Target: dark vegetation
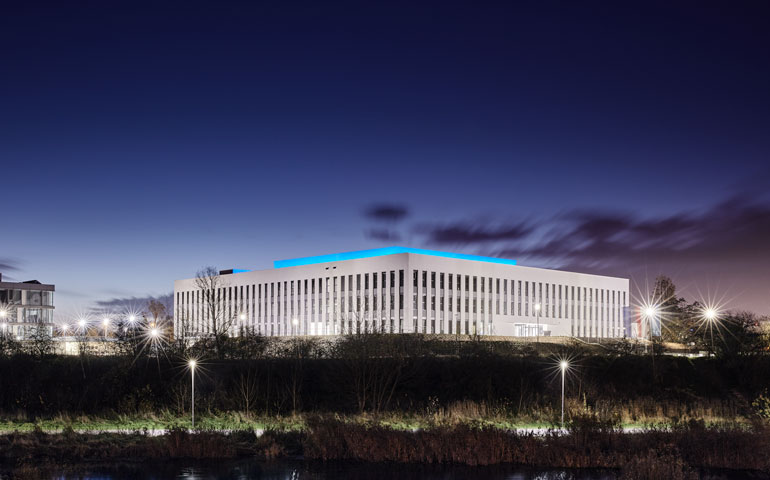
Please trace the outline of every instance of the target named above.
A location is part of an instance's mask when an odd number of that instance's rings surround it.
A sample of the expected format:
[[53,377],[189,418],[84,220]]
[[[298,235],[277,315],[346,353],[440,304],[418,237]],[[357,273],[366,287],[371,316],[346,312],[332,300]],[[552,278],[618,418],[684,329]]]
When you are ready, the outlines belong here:
[[610,422],[601,422],[590,416],[573,419],[569,427],[570,435],[560,435],[554,432],[541,436],[517,433],[490,427],[480,427],[464,424],[448,427],[437,427],[418,432],[396,431],[384,427],[342,423],[328,418],[311,422],[305,442],[305,457],[327,460],[337,459],[399,462],[454,463],[477,465],[512,463],[533,466],[575,468],[605,468],[620,469],[631,464],[630,471],[655,473],[650,478],[690,478],[693,468],[728,468],[746,470],[770,471],[770,437],[766,430],[726,430],[706,427],[700,422],[691,422],[666,430],[651,429],[640,433],[624,433]]
[[268,459],[301,454],[307,459],[439,464],[486,465],[510,463],[534,467],[610,469],[621,479],[654,479],[687,480],[697,478],[700,470],[754,471],[756,478],[764,478],[762,472],[770,472],[770,436],[764,428],[749,430],[727,430],[705,427],[702,422],[690,422],[665,430],[652,429],[639,433],[624,433],[611,422],[601,422],[591,415],[572,419],[567,436],[552,432],[541,436],[511,432],[496,428],[475,425],[438,426],[414,432],[341,421],[330,417],[317,417],[310,420],[306,431],[292,433],[268,432],[260,436],[245,431],[229,433],[177,430],[155,437],[139,433],[84,435],[69,430],[59,434],[17,433],[0,436],[0,464],[22,467],[26,465],[65,465],[108,460],[178,458],[217,459],[244,457]]
[[[605,347],[600,355],[582,346],[542,345],[542,353],[528,344],[472,340],[460,342],[424,338],[418,335],[351,335],[331,344],[308,340],[273,340],[248,336],[232,339],[236,344],[226,359],[208,360],[201,358],[196,373],[196,407],[199,415],[241,411],[246,417],[321,413],[370,414],[399,413],[424,416],[436,420],[496,418],[506,420],[552,422],[560,403],[560,386],[555,357],[566,356],[572,358],[567,378],[568,416],[588,413],[632,423],[694,419],[713,421],[764,416],[770,411],[766,390],[770,376],[770,356],[760,354],[719,357],[686,358],[664,355],[648,356],[627,352],[619,346]],[[0,418],[33,420],[61,415],[135,415],[169,412],[184,415],[190,410],[190,374],[184,357],[169,350],[156,356],[48,356],[42,359],[25,353],[0,357]],[[207,350],[204,341],[184,354],[197,356]]]
[[184,429],[173,429],[164,435],[152,436],[138,432],[129,434],[111,433],[81,434],[68,429],[61,433],[49,434],[39,431],[28,433],[13,433],[0,436],[0,463],[19,465],[33,463],[68,464],[77,462],[114,459],[175,459],[179,458],[220,459],[246,456],[270,459],[286,455],[289,450],[295,453],[300,451],[300,438],[298,433],[271,432],[258,436],[248,431],[239,431],[228,433],[201,431],[191,433]]

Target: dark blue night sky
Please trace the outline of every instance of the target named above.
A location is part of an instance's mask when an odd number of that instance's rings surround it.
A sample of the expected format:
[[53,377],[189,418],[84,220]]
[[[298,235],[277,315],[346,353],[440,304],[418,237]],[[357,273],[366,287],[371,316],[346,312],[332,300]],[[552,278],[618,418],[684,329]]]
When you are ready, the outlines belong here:
[[770,314],[770,60],[770,4],[763,2],[287,2],[23,2],[0,6],[0,270],[6,278],[57,283],[59,315],[115,299],[167,294],[174,279],[193,276],[201,266],[270,268],[272,260],[389,245],[402,245],[518,258],[520,264],[626,276],[639,291],[660,272],[672,276],[690,299],[712,294],[731,300],[729,306]]

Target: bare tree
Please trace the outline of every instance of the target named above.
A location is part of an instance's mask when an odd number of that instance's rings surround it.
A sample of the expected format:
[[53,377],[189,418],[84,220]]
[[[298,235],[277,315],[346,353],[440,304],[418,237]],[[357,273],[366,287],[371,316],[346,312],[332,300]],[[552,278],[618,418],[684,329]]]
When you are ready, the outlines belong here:
[[219,358],[224,358],[228,339],[239,315],[241,310],[241,302],[233,301],[227,296],[227,287],[216,268],[208,266],[197,272],[195,283],[201,299],[205,322],[207,322],[208,332],[213,338],[216,353]]
[[161,322],[165,320],[166,314],[166,306],[162,303],[154,299],[151,299],[148,304],[148,309],[152,315],[153,319],[151,327],[155,327]]
[[180,350],[180,354],[184,354],[190,346],[190,341],[195,334],[192,320],[185,310],[181,309],[176,313],[174,335],[176,341],[175,344]]
[[382,332],[374,326],[361,328],[363,322],[358,318],[355,322],[354,330],[343,336],[336,344],[336,356],[341,360],[344,367],[342,372],[348,380],[359,411],[363,412],[368,410],[377,413],[387,409],[397,389],[404,380],[410,351],[415,350],[411,336],[391,335]]
[[259,384],[256,366],[252,367],[252,363],[250,362],[246,372],[240,372],[236,386],[241,402],[241,406],[246,413],[247,417],[251,415],[251,411],[257,398]]

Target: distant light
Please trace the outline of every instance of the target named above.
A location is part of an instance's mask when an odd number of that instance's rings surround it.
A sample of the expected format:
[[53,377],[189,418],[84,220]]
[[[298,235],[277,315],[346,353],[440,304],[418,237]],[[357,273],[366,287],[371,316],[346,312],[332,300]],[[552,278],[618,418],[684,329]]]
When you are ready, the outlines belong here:
[[78,321],[78,325],[82,328],[83,327],[85,327],[86,323],[87,322],[83,319],[79,319]]
[[64,323],[61,327],[63,332],[67,332],[69,328],[69,325],[65,324]]
[[192,359],[188,361],[188,363],[189,367],[193,369],[195,368],[197,363],[196,360]]
[[534,305],[534,309],[537,311],[539,311],[541,309],[541,305],[542,304],[538,303]]
[[246,318],[245,314],[240,314],[239,317],[240,320],[245,320]]
[[297,318],[293,318],[292,320],[292,324],[296,326],[299,322]]
[[648,317],[652,317],[656,316],[657,312],[657,308],[654,306],[649,306],[644,309],[644,315]]
[[718,313],[716,309],[712,308],[706,308],[703,313],[704,318],[707,320],[712,321],[718,318]]
[[567,361],[566,360],[562,360],[560,363],[560,367],[562,370],[566,370],[567,369],[569,365]]
[[150,332],[151,336],[154,337],[158,337],[159,335],[159,330],[156,328],[152,328]]
[[5,318],[7,314],[7,312],[4,308],[3,310],[0,310],[0,318]]
[[136,319],[135,315],[130,315],[128,319],[130,323],[134,323]]
[[104,318],[102,323],[103,323],[104,326],[110,325],[108,324],[110,323],[108,318]]

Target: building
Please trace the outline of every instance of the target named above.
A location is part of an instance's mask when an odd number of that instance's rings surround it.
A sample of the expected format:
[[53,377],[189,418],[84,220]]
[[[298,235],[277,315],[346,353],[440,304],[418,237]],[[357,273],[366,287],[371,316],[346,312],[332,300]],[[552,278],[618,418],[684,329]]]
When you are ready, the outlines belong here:
[[208,290],[215,290],[210,297],[194,278],[174,281],[175,335],[196,336],[211,333],[210,317],[216,316],[219,325],[228,324],[233,336],[246,329],[265,335],[334,335],[364,330],[403,333],[472,334],[525,337],[548,336],[571,336],[583,338],[625,337],[628,322],[629,281],[625,279],[519,266],[512,260],[401,247],[378,249],[276,261],[273,269],[257,271],[223,270]]
[[37,331],[42,327],[49,336],[53,334],[54,298],[55,285],[43,284],[36,280],[21,282],[3,282],[0,273],[0,334],[11,335],[20,340],[27,339],[33,333]]

